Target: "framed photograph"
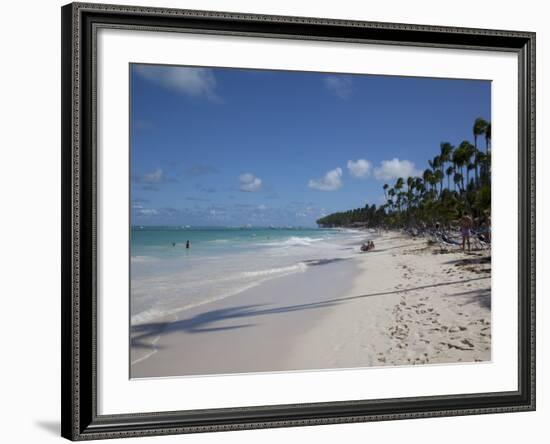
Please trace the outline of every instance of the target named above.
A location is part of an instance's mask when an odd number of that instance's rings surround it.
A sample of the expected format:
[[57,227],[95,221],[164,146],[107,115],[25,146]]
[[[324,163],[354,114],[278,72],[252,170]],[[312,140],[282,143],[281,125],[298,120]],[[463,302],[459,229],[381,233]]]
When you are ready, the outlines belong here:
[[535,409],[535,33],[341,20],[75,3],[62,7],[62,436],[76,440],[523,411]]

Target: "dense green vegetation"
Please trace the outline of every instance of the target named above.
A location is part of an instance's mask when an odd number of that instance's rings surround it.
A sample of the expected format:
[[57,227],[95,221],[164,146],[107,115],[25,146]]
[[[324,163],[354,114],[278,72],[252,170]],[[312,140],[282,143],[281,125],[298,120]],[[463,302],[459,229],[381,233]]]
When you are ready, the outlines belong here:
[[[398,178],[394,185],[384,184],[383,189],[386,203],[378,207],[374,204],[343,212],[333,213],[317,220],[318,225],[325,227],[334,227],[360,225],[375,227],[383,226],[392,228],[405,227],[431,227],[438,223],[444,227],[449,227],[465,212],[471,213],[477,223],[490,216],[491,198],[491,123],[479,118],[474,121],[472,132],[474,143],[466,140],[455,146],[448,142],[441,142],[439,152],[434,158],[428,161],[429,167],[424,170],[421,177]],[[478,149],[478,142],[484,138],[484,149]]]

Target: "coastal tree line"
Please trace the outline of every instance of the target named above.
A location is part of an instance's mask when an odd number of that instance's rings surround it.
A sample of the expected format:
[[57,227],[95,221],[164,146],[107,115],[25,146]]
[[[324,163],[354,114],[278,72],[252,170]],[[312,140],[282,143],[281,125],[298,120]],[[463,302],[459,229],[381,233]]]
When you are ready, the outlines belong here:
[[317,220],[317,224],[323,227],[336,227],[362,225],[373,227],[383,226],[393,228],[409,226],[432,226],[439,224],[448,227],[462,215],[467,212],[477,221],[485,220],[490,216],[491,198],[491,123],[481,118],[477,118],[472,126],[473,143],[465,139],[456,146],[446,141],[441,142],[438,153],[428,161],[428,166],[419,177],[398,178],[394,184],[387,183],[383,185],[385,203],[379,206],[366,204],[364,207],[330,214]]

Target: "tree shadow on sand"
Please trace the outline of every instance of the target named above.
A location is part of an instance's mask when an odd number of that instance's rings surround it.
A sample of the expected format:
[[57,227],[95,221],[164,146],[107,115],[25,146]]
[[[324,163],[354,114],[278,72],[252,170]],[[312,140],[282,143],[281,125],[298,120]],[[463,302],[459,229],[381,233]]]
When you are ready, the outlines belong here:
[[491,292],[490,288],[485,288],[481,289],[478,289],[450,294],[446,296],[455,297],[465,296],[467,297],[465,305],[472,304],[477,304],[486,309],[491,309]]
[[[210,332],[220,332],[256,326],[258,324],[243,324],[228,326],[215,326],[216,323],[233,319],[290,313],[296,311],[317,309],[335,306],[343,303],[368,297],[390,295],[432,288],[459,284],[484,279],[489,279],[489,277],[474,278],[401,289],[346,297],[329,299],[322,301],[310,303],[267,308],[270,304],[253,304],[230,307],[206,311],[184,319],[170,322],[158,322],[135,325],[131,327],[132,336],[131,341],[131,347],[157,349],[159,346],[147,343],[147,339],[163,334],[175,332],[191,334]],[[490,306],[490,292],[488,305]]]
[[410,244],[402,245],[402,244],[390,247],[382,248],[375,248],[375,249],[370,252],[372,253],[378,253],[387,251],[391,250],[400,249],[411,247],[419,247],[423,246],[418,244],[420,243],[414,243]]
[[136,335],[131,338],[132,347],[135,343],[139,347],[159,348],[145,342],[148,338],[163,334],[174,332],[188,333],[192,334],[210,332],[233,330],[242,328],[251,327],[257,324],[245,324],[217,327],[207,327],[215,323],[228,320],[254,316],[259,316],[290,312],[299,310],[325,307],[336,304],[336,302],[322,302],[307,304],[302,304],[284,307],[262,308],[267,304],[254,304],[231,307],[207,311],[188,318],[170,322],[161,322],[142,324],[131,327],[132,333]]
[[468,265],[487,264],[491,264],[491,256],[486,256],[476,255],[475,257],[471,258],[461,258],[444,262],[444,264],[449,265]]

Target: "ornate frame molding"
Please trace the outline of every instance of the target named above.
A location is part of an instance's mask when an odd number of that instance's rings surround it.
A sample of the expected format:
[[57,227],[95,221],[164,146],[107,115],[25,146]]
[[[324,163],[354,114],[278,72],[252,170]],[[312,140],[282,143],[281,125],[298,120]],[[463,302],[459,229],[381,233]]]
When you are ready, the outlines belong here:
[[[535,410],[535,33],[525,32],[372,22],[304,17],[293,17],[78,3],[62,7],[62,350],[62,436],[72,440],[98,439],[261,428],[312,425],[524,411]],[[108,415],[97,415],[96,354],[96,162],[95,120],[96,116],[95,54],[96,31],[100,27],[179,32],[200,32],[273,38],[287,38],[516,52],[519,62],[519,125],[518,155],[520,160],[519,251],[519,391],[513,392],[364,401],[355,401],[207,410]]]

